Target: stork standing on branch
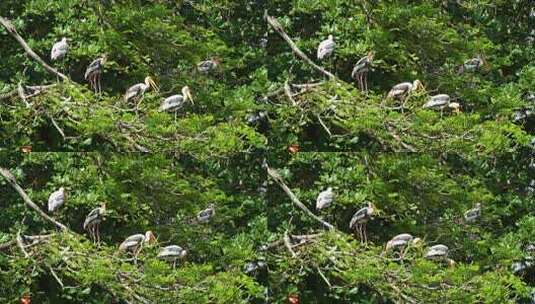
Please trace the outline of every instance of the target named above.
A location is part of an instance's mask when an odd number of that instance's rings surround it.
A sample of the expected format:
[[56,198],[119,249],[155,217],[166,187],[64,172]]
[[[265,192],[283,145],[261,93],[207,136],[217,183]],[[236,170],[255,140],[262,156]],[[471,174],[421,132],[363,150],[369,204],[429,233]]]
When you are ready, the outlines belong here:
[[438,94],[440,95],[431,96],[430,98],[423,106],[424,109],[440,110],[441,114],[441,118],[442,116],[444,108],[445,109],[450,109],[454,111],[455,113],[459,113],[460,111],[460,104],[456,102],[451,102],[451,98],[449,95],[445,94]]
[[178,95],[173,95],[164,99],[159,108],[159,111],[174,112],[175,117],[175,121],[176,119],[177,113],[188,101],[194,104],[193,98],[190,90],[188,86],[184,86],[181,91],[183,95],[177,94]]
[[103,66],[107,59],[107,55],[102,55],[101,57],[96,59],[90,63],[86,70],[84,74],[84,79],[90,83],[90,87],[94,90],[95,93],[101,93],[101,75],[103,71]]
[[177,268],[176,267],[176,262],[177,260],[185,258],[187,254],[187,251],[181,247],[176,245],[172,245],[162,248],[161,250],[158,254],[158,258],[163,259],[161,260],[169,261],[173,263],[173,269]]
[[151,244],[156,242],[156,239],[152,231],[148,231],[144,234],[138,234],[132,235],[128,237],[121,243],[119,247],[119,251],[127,251],[132,253],[134,258],[134,263],[137,264],[137,258],[144,244]]
[[352,218],[349,225],[349,229],[353,229],[357,230],[360,239],[362,243],[367,243],[367,237],[366,224],[371,218],[374,214],[376,209],[373,203],[368,202],[366,207],[362,208],[355,213]]
[[453,260],[448,258],[449,250],[449,249],[446,245],[440,244],[439,245],[435,245],[429,248],[425,254],[424,257],[429,260],[445,262],[450,266],[452,266],[456,263]]
[[400,256],[399,254],[400,259],[404,259],[403,258],[410,245],[415,245],[420,243],[422,239],[413,237],[412,235],[407,233],[405,233],[397,235],[387,242],[386,246],[385,251],[386,252],[399,249],[400,251]]
[[101,206],[92,210],[87,216],[83,224],[83,229],[89,232],[91,240],[99,245],[100,245],[100,224],[104,219],[105,214],[106,210],[106,204],[101,202]]
[[146,91],[150,88],[153,88],[157,92],[159,92],[159,88],[151,77],[147,76],[144,81],[144,83],[139,83],[132,86],[128,88],[124,96],[124,102],[134,101],[138,101],[135,109],[137,115],[138,113],[140,104]]
[[404,82],[396,85],[391,89],[387,95],[387,99],[401,100],[402,104],[401,107],[401,111],[403,111],[405,106],[405,102],[410,94],[419,90],[425,91],[425,88],[421,82],[417,79],[412,83],[408,82]]
[[370,69],[374,56],[374,52],[370,51],[366,56],[361,58],[355,65],[351,74],[351,77],[357,81],[357,84],[360,90],[367,92],[368,88],[367,81],[367,75]]
[[49,197],[48,202],[48,211],[52,213],[64,204],[66,197],[65,189],[64,187],[60,187],[58,191],[53,192]]

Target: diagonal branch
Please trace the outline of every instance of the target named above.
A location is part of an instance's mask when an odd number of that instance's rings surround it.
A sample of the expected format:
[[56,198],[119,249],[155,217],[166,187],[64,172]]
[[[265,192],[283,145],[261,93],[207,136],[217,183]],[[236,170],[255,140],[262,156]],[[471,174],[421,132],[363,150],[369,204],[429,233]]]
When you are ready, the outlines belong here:
[[15,177],[11,173],[8,169],[0,167],[0,173],[8,182],[18,193],[21,197],[27,206],[28,206],[37,212],[41,217],[47,221],[52,223],[59,228],[65,231],[70,231],[66,226],[52,218],[40,209],[29,197],[16,181]]
[[324,69],[313,62],[306,54],[302,52],[287,34],[284,30],[282,26],[277,19],[271,16],[267,15],[266,11],[265,18],[266,20],[271,27],[286,41],[295,54],[303,60],[312,67],[312,68],[321,73],[333,80],[337,80],[337,77],[333,74]]
[[18,33],[16,29],[10,21],[0,16],[0,22],[6,29],[8,33],[16,39],[23,48],[28,55],[35,60],[40,64],[49,72],[65,80],[70,80],[67,76],[61,73],[54,68],[50,66],[40,57],[32,50],[26,42]]
[[290,198],[292,202],[296,205],[311,217],[329,229],[335,229],[333,225],[325,221],[317,216],[304,205],[291,190],[284,182],[282,178],[275,169],[271,169],[268,165],[267,170],[268,175],[279,185]]

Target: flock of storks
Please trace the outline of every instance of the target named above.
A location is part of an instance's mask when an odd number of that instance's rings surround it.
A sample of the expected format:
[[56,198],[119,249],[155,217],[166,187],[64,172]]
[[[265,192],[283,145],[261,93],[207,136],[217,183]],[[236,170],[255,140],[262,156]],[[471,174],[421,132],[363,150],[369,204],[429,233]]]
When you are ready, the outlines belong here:
[[[355,212],[350,221],[349,226],[349,230],[356,230],[359,238],[363,243],[367,243],[366,224],[376,212],[376,206],[372,203],[367,201],[367,205]],[[385,252],[394,251],[398,251],[400,260],[402,259],[410,245],[420,245],[422,240],[407,233],[403,233],[395,236],[387,242]],[[425,254],[426,259],[445,262],[452,266],[455,262],[448,257],[449,249],[446,245],[440,244],[429,247]],[[330,207],[335,200],[335,194],[332,187],[330,187],[318,194],[316,201],[316,209],[320,210]],[[464,217],[466,223],[471,223],[477,220],[481,215],[481,204],[477,203],[475,207],[465,212]]]
[[[128,237],[119,245],[119,252],[122,251],[132,253],[134,261],[137,264],[137,257],[142,248],[145,244],[151,244],[156,242],[156,238],[152,231],[148,231],[144,234],[135,234]],[[92,241],[97,244],[100,244],[100,235],[99,231],[101,222],[103,221],[106,214],[106,204],[101,202],[101,205],[93,210],[87,215],[83,224],[83,229],[87,231]],[[183,248],[177,245],[170,245],[161,249],[158,254],[158,258],[174,263],[172,264],[174,269],[177,261],[182,259],[187,256],[187,251]],[[48,211],[52,213],[62,206],[66,200],[66,192],[64,186],[50,194],[48,201]],[[210,204],[207,208],[197,213],[195,221],[198,223],[208,223],[215,215],[215,208],[214,204]]]

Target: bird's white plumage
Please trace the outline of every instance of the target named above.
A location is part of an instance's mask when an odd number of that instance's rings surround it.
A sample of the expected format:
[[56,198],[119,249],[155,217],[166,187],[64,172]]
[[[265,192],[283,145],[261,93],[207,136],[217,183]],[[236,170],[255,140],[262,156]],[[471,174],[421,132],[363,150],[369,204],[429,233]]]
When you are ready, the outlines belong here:
[[86,69],[85,73],[84,74],[84,78],[85,80],[89,80],[90,77],[98,73],[102,73],[103,58],[98,58],[91,62]]
[[52,48],[51,53],[51,60],[57,60],[61,59],[67,54],[69,47],[66,38],[62,38],[60,41],[55,43]]
[[387,250],[392,248],[403,247],[405,246],[415,238],[412,235],[407,233],[405,233],[397,235],[390,240],[388,241],[386,246]]
[[48,203],[48,208],[49,212],[53,212],[63,205],[65,201],[65,190],[62,186],[60,189],[54,192],[49,196]]
[[327,190],[320,192],[320,193],[317,198],[316,203],[316,209],[320,210],[329,207],[332,203],[334,201],[335,195],[331,187],[330,186]]
[[190,92],[189,87],[185,86],[182,89],[182,94],[178,94],[170,96],[163,100],[159,108],[159,111],[175,112],[179,110],[184,106],[187,101],[189,101],[193,102],[191,97],[191,93]]
[[473,222],[478,219],[481,215],[481,204],[479,203],[477,203],[475,207],[465,212],[464,217],[466,222]]
[[105,214],[105,209],[101,207],[100,207],[93,209],[87,216],[83,224],[83,229],[86,230],[93,225],[95,225],[99,223],[103,220],[104,212]]
[[176,245],[171,245],[163,248],[162,248],[158,254],[158,258],[163,259],[169,261],[174,261],[181,258],[185,257],[187,255],[187,251],[181,247]]
[[321,60],[329,56],[333,53],[336,46],[336,43],[335,43],[332,35],[328,35],[328,39],[322,41],[319,45],[317,51],[317,58]]
[[450,103],[451,99],[449,95],[445,94],[438,94],[440,95],[431,96],[429,100],[424,104],[423,108],[430,109],[441,109],[448,106]]
[[374,209],[372,205],[368,205],[368,206],[362,208],[357,211],[353,216],[350,222],[349,227],[350,229],[354,229],[359,224],[363,224],[367,222],[370,219],[374,212]]
[[429,259],[433,259],[446,258],[450,249],[447,246],[440,244],[430,247],[425,254],[425,258]]
[[149,86],[143,83],[138,83],[128,88],[126,92],[124,97],[125,101],[130,101],[128,100],[132,99],[136,97],[139,97],[144,94],[144,93],[148,88]]
[[210,205],[209,207],[201,211],[197,214],[197,218],[198,222],[203,223],[210,221],[210,220],[215,214],[215,209],[213,205]]
[[134,250],[139,246],[140,246],[143,241],[145,241],[145,235],[141,234],[136,234],[128,237],[120,244],[119,249],[124,251],[129,250]]
[[351,76],[354,80],[355,79],[359,76],[358,75],[369,71],[369,66],[370,68],[372,57],[370,53],[366,56],[361,58],[355,65],[352,71]]

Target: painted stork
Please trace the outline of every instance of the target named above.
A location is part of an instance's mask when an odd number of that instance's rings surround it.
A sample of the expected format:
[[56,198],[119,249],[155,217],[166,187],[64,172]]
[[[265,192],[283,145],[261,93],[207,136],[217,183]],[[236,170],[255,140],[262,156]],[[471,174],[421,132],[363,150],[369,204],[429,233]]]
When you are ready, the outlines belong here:
[[447,262],[449,266],[451,266],[455,265],[455,261],[452,261],[454,260],[448,258],[449,250],[449,249],[446,245],[440,244],[439,245],[435,245],[429,248],[425,254],[424,257],[429,260]]
[[133,253],[134,259],[134,263],[138,264],[137,263],[137,257],[145,243],[150,244],[156,242],[156,239],[152,231],[148,231],[144,234],[138,234],[132,235],[128,237],[121,243],[119,247],[119,251],[127,251]]
[[410,245],[412,245],[417,244],[421,242],[421,240],[422,239],[413,237],[412,235],[407,233],[405,233],[397,235],[387,242],[385,250],[387,252],[391,250],[401,249],[400,257],[401,259],[404,257],[405,253],[409,246]]
[[333,35],[329,35],[327,39],[322,41],[319,45],[317,51],[317,58],[320,60],[330,56],[334,51],[336,46],[336,43],[334,42]]
[[67,53],[69,48],[67,41],[67,38],[63,37],[62,39],[54,44],[51,51],[51,55],[50,57],[52,61],[63,59]]
[[441,112],[441,117],[442,115],[442,111],[446,108],[451,109],[456,113],[460,112],[460,104],[456,102],[451,102],[451,98],[449,95],[445,94],[438,94],[440,95],[431,96],[429,100],[423,105],[423,108],[426,109],[440,110]]
[[178,95],[173,95],[164,99],[159,108],[159,112],[160,111],[174,112],[176,118],[177,113],[185,104],[185,103],[189,101],[194,104],[192,96],[190,90],[188,86],[184,86],[181,91],[183,95],[177,94]]
[[366,56],[361,58],[355,65],[350,76],[357,81],[358,86],[361,91],[368,91],[367,80],[367,75],[370,69],[374,56],[374,52],[370,51]]
[[197,221],[200,223],[206,223],[210,221],[212,217],[216,216],[215,215],[215,208],[214,204],[210,204],[207,208],[201,211],[197,214]]
[[139,83],[134,85],[127,89],[127,90],[124,96],[124,101],[127,102],[136,100],[140,100],[139,101],[136,105],[136,114],[138,113],[139,105],[141,102],[145,92],[150,88],[153,88],[156,92],[160,92],[158,87],[154,81],[150,76],[147,76],[144,81],[144,83]]
[[465,222],[470,223],[471,223],[477,220],[481,215],[481,204],[479,203],[477,203],[474,208],[471,209],[465,212],[464,215]]
[[101,203],[100,207],[93,209],[87,216],[83,224],[83,229],[89,232],[90,237],[93,242],[100,244],[100,234],[99,230],[100,228],[100,224],[104,219],[105,214],[106,210],[106,203]]
[[474,72],[479,70],[482,66],[486,64],[486,62],[482,56],[478,55],[477,57],[466,60],[463,65],[459,68],[458,73],[458,74],[462,74],[466,72]]
[[208,74],[210,71],[215,69],[219,66],[220,62],[218,59],[212,59],[208,60],[202,61],[197,64],[197,70],[202,73],[204,74]]
[[176,267],[176,261],[180,259],[182,259],[187,256],[187,251],[181,247],[176,245],[171,245],[163,248],[162,248],[158,254],[158,258],[159,258],[166,261],[173,262],[173,269],[177,268]]
[[368,202],[366,207],[362,208],[355,213],[352,218],[349,225],[349,229],[354,229],[358,232],[361,242],[367,243],[366,224],[375,212],[375,208],[374,203]]
[[107,59],[107,55],[102,55],[101,57],[96,59],[89,64],[84,74],[84,79],[89,82],[91,88],[97,93],[101,93],[101,75],[103,70],[103,66]]
[[48,202],[48,210],[49,212],[53,212],[63,205],[65,201],[66,196],[65,189],[64,187],[60,187],[58,191],[53,192],[49,197]]
[[387,96],[387,98],[393,99],[402,100],[406,99],[410,93],[417,91],[418,89],[425,90],[425,88],[422,83],[418,80],[414,80],[413,84],[409,82],[404,82],[396,85],[390,90]]
[[319,210],[329,207],[335,199],[335,195],[333,191],[332,187],[328,187],[327,190],[320,192],[316,200],[316,209]]

